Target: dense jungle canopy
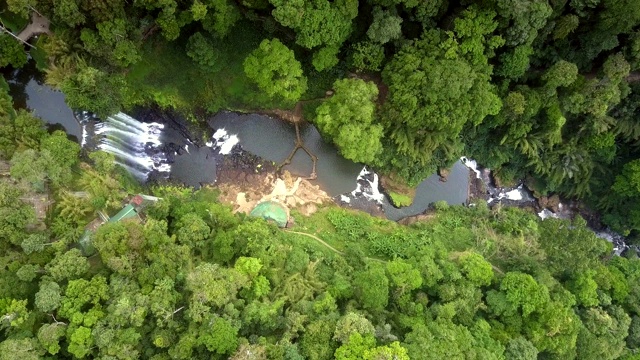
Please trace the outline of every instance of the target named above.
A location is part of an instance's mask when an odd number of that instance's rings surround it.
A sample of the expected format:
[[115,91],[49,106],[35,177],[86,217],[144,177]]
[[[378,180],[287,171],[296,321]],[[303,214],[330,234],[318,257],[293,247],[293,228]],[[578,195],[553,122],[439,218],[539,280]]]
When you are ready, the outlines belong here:
[[[80,158],[80,147],[61,132],[47,133],[39,119],[24,110],[14,110],[6,82],[0,78],[0,159],[11,164],[10,175],[0,178],[0,360],[19,359],[311,359],[640,359],[640,263],[637,258],[611,257],[611,247],[588,230],[583,219],[544,221],[518,209],[450,207],[437,203],[430,220],[408,227],[330,206],[309,218],[294,213],[299,231],[321,238],[341,253],[332,251],[314,238],[277,229],[266,222],[237,215],[217,201],[216,190],[161,186],[144,189],[106,154],[98,151]],[[64,92],[69,106],[105,116],[137,106],[155,106],[180,112],[196,122],[219,109],[256,110],[291,109],[299,103],[303,113],[348,158],[412,185],[465,154],[493,170],[504,185],[523,179],[540,195],[556,194],[580,200],[601,213],[604,223],[636,240],[640,230],[640,0],[488,0],[484,1],[350,0],[6,0],[0,2],[0,68],[7,71],[26,65],[28,51],[46,73],[46,82]],[[98,211],[116,213],[127,196],[144,191],[163,199],[146,209],[144,219],[104,224],[91,236],[91,252],[77,243]],[[35,12],[51,20],[50,33],[40,37],[32,50],[15,38]],[[53,205],[45,218],[38,217],[28,199],[48,198]]]

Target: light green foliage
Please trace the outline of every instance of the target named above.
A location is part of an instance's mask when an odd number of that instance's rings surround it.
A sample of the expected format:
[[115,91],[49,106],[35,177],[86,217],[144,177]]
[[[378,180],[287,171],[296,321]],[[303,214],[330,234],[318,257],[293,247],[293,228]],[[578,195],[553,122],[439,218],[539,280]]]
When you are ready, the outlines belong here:
[[[541,223],[541,235],[539,239],[541,248],[545,250],[547,257],[545,261],[547,267],[552,274],[557,274],[570,273],[579,274],[593,268],[597,258],[609,252],[609,247],[606,241],[596,237],[594,233],[586,227],[586,222],[581,218],[577,217],[572,223],[573,229],[567,229],[568,223],[561,220],[550,219]],[[572,240],[572,237],[578,236],[581,240],[579,244]],[[560,224],[567,224],[563,226]]]
[[202,334],[198,337],[198,342],[206,347],[210,351],[221,355],[233,353],[238,345],[238,340],[237,336],[238,330],[234,327],[226,320],[222,318],[214,318],[209,324],[203,325]]
[[514,48],[513,51],[506,53],[500,56],[500,60],[501,64],[496,73],[501,76],[511,79],[517,79],[525,75],[530,66],[530,62],[529,58],[533,53],[532,46],[522,45]]
[[241,273],[247,275],[251,279],[256,278],[260,272],[263,266],[260,260],[255,258],[247,257],[239,257],[236,261],[235,266],[234,264],[234,269]]
[[29,283],[33,281],[37,276],[38,274],[39,266],[30,264],[26,264],[21,267],[20,268],[16,273],[16,276],[22,281],[29,282]]
[[105,117],[117,113],[120,109],[122,101],[121,88],[123,85],[121,76],[112,76],[96,68],[85,65],[81,65],[72,76],[66,78],[60,85],[61,90],[66,94],[66,101],[71,108],[78,109],[82,109],[94,112],[100,117]]
[[27,56],[22,44],[15,39],[9,35],[1,31],[0,36],[0,68],[10,65],[15,68],[19,68],[26,64],[27,60]]
[[413,359],[417,358],[432,360],[446,358],[455,358],[457,357],[464,358],[464,354],[473,347],[472,336],[468,330],[463,326],[455,324],[449,321],[439,321],[437,322],[431,322],[426,325],[419,325],[414,327],[405,337],[403,345],[408,351],[409,358]]
[[348,342],[347,340],[344,344],[337,349],[336,348],[335,357],[336,360],[349,360],[364,359],[365,352],[374,347],[376,343],[375,339],[371,335],[363,336],[358,333],[354,333],[349,336]]
[[576,81],[578,73],[578,69],[576,65],[567,61],[561,60],[549,68],[542,77],[542,80],[545,81],[546,85],[551,88],[556,88],[561,86],[565,87],[570,85]]
[[326,0],[297,0],[293,1],[283,0],[269,0],[275,8],[272,13],[274,19],[282,25],[293,29],[296,33],[296,43],[308,49],[324,45],[340,45],[346,40],[352,29],[352,20],[356,17],[358,10],[358,1],[348,0],[333,2]]
[[30,149],[20,152],[16,152],[11,160],[12,165],[11,172],[12,176],[26,182],[35,190],[41,192],[45,191],[45,183],[48,179],[55,186],[61,186],[67,184],[71,181],[71,169],[77,162],[80,149],[78,144],[68,140],[65,133],[61,131],[57,131],[50,135],[42,137],[40,147],[41,151]]
[[32,0],[7,0],[6,3],[8,10],[13,13],[17,14],[25,19],[29,18],[29,16],[34,5],[36,5],[36,1]]
[[88,199],[82,198],[68,192],[63,192],[60,201],[56,205],[56,209],[59,210],[59,216],[64,218],[72,223],[80,223],[91,213],[93,209]]
[[352,53],[350,57],[350,65],[359,71],[379,71],[385,59],[384,48],[379,44],[371,42],[362,42],[352,45]]
[[401,35],[401,26],[403,19],[396,14],[376,6],[373,11],[373,21],[367,32],[367,35],[371,41],[377,42],[381,44],[384,44],[390,41],[398,39]]
[[246,275],[240,273],[233,269],[222,268],[216,265],[204,262],[187,275],[187,289],[191,291],[191,307],[189,310],[189,314],[192,319],[197,322],[202,321],[205,314],[209,311],[211,306],[221,307],[236,298],[237,292],[248,284],[248,280]]
[[585,309],[581,315],[583,327],[580,330],[576,346],[578,358],[587,360],[592,359],[615,359],[623,354],[625,347],[625,339],[628,334],[628,330],[631,323],[631,319],[623,309],[617,306],[612,306],[606,310],[598,308]]
[[89,265],[85,257],[82,255],[80,250],[76,249],[72,249],[64,253],[57,255],[54,259],[45,266],[45,269],[50,276],[56,281],[60,281],[69,280],[81,277],[83,275],[89,270]]
[[593,271],[589,271],[578,274],[577,278],[573,280],[570,284],[570,288],[572,292],[576,297],[578,303],[586,307],[597,306],[599,303],[597,291],[598,286],[596,282],[593,278],[594,274]]
[[208,8],[206,15],[201,21],[204,29],[219,37],[223,37],[227,35],[237,21],[240,20],[241,16],[240,12],[234,2],[229,0],[207,0],[206,4]]
[[83,279],[71,280],[68,284],[60,306],[58,310],[58,314],[75,322],[82,321],[82,314],[84,309],[91,305],[95,306],[100,304],[100,302],[109,298],[107,281],[104,277],[98,276],[93,276],[90,281]]
[[38,340],[41,346],[45,348],[50,355],[56,355],[60,351],[61,347],[59,343],[60,339],[65,335],[66,325],[59,323],[52,324],[45,324],[39,328],[37,335]]
[[207,6],[199,1],[198,0],[194,0],[192,5],[191,6],[190,11],[192,12],[193,20],[197,20],[196,21],[204,19],[207,14]]
[[462,271],[469,280],[476,286],[485,286],[491,284],[494,275],[491,264],[484,259],[480,254],[467,252],[461,255],[459,259]]
[[27,226],[35,221],[35,215],[32,207],[20,200],[23,195],[23,190],[8,181],[0,179],[0,237],[9,243],[17,245],[21,244],[27,236],[26,231]]
[[397,341],[387,345],[383,346],[379,346],[373,349],[365,350],[363,358],[366,360],[408,360],[410,359],[408,355],[407,350],[404,348]]
[[415,268],[410,264],[398,259],[396,259],[387,264],[386,268],[388,276],[392,285],[396,287],[396,294],[401,295],[421,287],[423,282],[419,270]]
[[368,270],[357,272],[355,276],[356,294],[362,304],[363,308],[373,313],[381,312],[388,305],[389,289],[389,281],[383,268],[379,266],[371,266]]
[[500,290],[506,293],[506,299],[511,307],[522,311],[523,316],[526,316],[537,310],[540,311],[549,302],[549,294],[548,290],[544,285],[538,284],[532,276],[527,274],[515,272],[508,272],[502,280],[500,286]]
[[350,336],[356,333],[361,335],[364,337],[375,335],[375,328],[367,318],[360,314],[352,312],[350,312],[339,319],[337,323],[333,337],[333,339],[338,341],[343,344],[350,341]]
[[57,129],[50,135],[42,138],[40,145],[40,149],[43,151],[48,151],[58,167],[63,167],[68,169],[77,163],[79,159],[80,145],[77,143],[68,139],[66,133]]
[[382,149],[380,140],[383,134],[382,126],[374,122],[375,102],[378,94],[378,90],[375,84],[358,79],[343,79],[335,82],[333,87],[335,94],[316,109],[316,124],[322,133],[332,138],[344,157],[357,162],[371,162]]
[[176,225],[178,229],[176,233],[177,237],[178,243],[189,246],[189,247],[202,249],[206,245],[206,241],[209,237],[211,233],[211,230],[204,220],[195,214],[187,214],[178,221]]
[[28,338],[16,339],[7,339],[1,342],[0,343],[0,360],[12,360],[16,359],[27,360],[40,360],[44,354],[44,350],[39,345],[35,339],[26,337]]
[[406,349],[401,346],[398,342],[394,342],[388,345],[376,347],[376,340],[370,335],[364,336],[359,333],[355,333],[350,336],[348,341],[338,348],[335,353],[335,360],[355,360],[359,359],[370,360],[409,360]]
[[339,60],[337,56],[340,49],[339,46],[325,46],[313,53],[312,63],[314,67],[317,71],[322,71],[327,70],[332,68],[338,64]]
[[125,198],[126,194],[123,190],[121,185],[118,181],[108,174],[98,172],[88,167],[81,164],[83,171],[79,181],[81,189],[89,193],[89,199],[94,209],[98,210],[111,209],[109,210],[120,209],[122,205],[122,200]]
[[313,360],[331,359],[337,345],[332,339],[332,333],[336,322],[326,319],[321,319],[312,322],[307,326],[300,342],[300,352],[306,359]]
[[257,83],[258,87],[271,97],[280,97],[288,101],[294,102],[298,100],[306,90],[307,86],[307,82],[302,72],[300,64],[295,58],[293,51],[290,50],[277,39],[269,40],[265,39],[260,44],[244,61],[244,70],[248,78]]
[[26,325],[30,315],[30,312],[27,308],[27,300],[20,300],[8,298],[0,298],[0,330],[4,330],[6,332],[10,332],[20,330],[22,326]]
[[413,203],[413,198],[407,195],[399,193],[394,192],[390,192],[388,193],[391,203],[396,207],[404,207],[409,206]]
[[67,350],[77,358],[82,358],[86,356],[91,352],[91,348],[94,342],[90,329],[82,326],[81,326],[76,329],[72,333],[69,339],[70,341]]
[[28,184],[30,187],[39,192],[43,192],[45,189],[45,182],[47,179],[47,168],[50,163],[50,159],[49,156],[39,154],[36,150],[29,149],[21,152],[15,153],[11,160],[11,176]]
[[44,250],[45,246],[48,241],[48,237],[44,234],[34,233],[36,234],[31,234],[22,241],[21,246],[24,252],[28,255],[35,252],[39,252]]
[[529,341],[522,337],[512,339],[507,343],[505,351],[505,359],[522,360],[534,360],[538,359],[538,351],[534,345]]
[[46,282],[40,285],[40,290],[36,293],[35,298],[35,304],[38,309],[39,310],[45,313],[48,313],[54,310],[59,306],[61,301],[60,286],[55,282]]
[[80,11],[80,4],[78,0],[54,0],[54,13],[55,19],[69,26],[70,27],[74,27],[85,23],[87,17]]

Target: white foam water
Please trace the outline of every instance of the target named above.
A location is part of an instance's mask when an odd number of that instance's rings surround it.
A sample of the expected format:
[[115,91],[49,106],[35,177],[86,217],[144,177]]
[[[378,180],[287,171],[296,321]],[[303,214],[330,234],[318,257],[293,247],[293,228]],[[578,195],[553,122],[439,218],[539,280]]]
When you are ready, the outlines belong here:
[[[113,154],[116,158],[116,163],[122,166],[139,179],[145,180],[151,171],[169,172],[171,167],[162,154],[157,148],[162,145],[161,136],[165,125],[157,123],[143,123],[124,113],[118,113],[101,122],[95,124],[95,134],[102,136],[97,145],[100,150]],[[83,128],[83,145],[86,144],[85,132],[86,124]],[[156,153],[150,156],[149,153]]]
[[229,135],[225,129],[221,127],[221,129],[216,130],[212,137],[214,141],[212,142],[207,142],[206,145],[210,147],[219,147],[219,153],[223,155],[229,154],[232,150],[234,146],[240,142],[239,138],[235,134]]

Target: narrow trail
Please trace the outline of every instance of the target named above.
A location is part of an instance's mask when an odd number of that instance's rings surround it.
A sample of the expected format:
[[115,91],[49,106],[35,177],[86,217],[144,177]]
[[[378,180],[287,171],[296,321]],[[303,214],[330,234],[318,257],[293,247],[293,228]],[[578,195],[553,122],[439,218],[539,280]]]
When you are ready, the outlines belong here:
[[[346,254],[345,253],[338,250],[333,247],[321,239],[316,236],[312,234],[301,232],[289,230],[283,230],[286,232],[305,236],[310,237],[339,255],[343,256]],[[378,259],[366,257],[365,256],[365,260],[375,261],[381,263],[386,263],[386,261]]]

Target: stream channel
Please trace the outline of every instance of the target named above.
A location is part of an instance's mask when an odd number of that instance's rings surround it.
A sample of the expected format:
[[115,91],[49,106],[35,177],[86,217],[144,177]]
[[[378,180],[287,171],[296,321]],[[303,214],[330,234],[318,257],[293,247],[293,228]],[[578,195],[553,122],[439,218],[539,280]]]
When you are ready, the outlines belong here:
[[[276,163],[281,163],[294,147],[295,129],[293,125],[282,120],[259,114],[245,114],[223,111],[211,116],[207,122],[213,135],[208,142],[193,138],[184,120],[166,112],[143,109],[129,114],[119,113],[102,120],[96,118],[85,112],[74,112],[66,105],[64,94],[44,84],[44,75],[36,69],[34,60],[30,60],[22,69],[4,73],[16,108],[24,108],[32,111],[46,123],[50,131],[62,129],[85,149],[100,149],[114,154],[117,163],[125,168],[142,182],[152,179],[166,179],[196,187],[216,181],[216,168],[226,155],[247,152]],[[332,143],[326,142],[312,124],[302,124],[300,131],[306,146],[317,156],[317,179],[311,181],[331,196],[342,206],[365,210],[374,208],[392,221],[424,213],[431,203],[443,200],[452,205],[467,205],[469,198],[470,170],[482,181],[487,189],[487,201],[494,204],[498,202],[518,206],[535,206],[536,201],[524,185],[504,189],[493,187],[489,170],[478,167],[473,160],[463,158],[454,164],[444,182],[436,173],[419,183],[412,206],[400,208],[393,207],[380,189],[378,175],[359,164],[343,158]],[[298,151],[286,169],[295,175],[306,176],[311,172],[312,160],[302,151]],[[621,236],[608,232],[597,232],[599,236],[613,242],[617,254],[629,248]],[[565,216],[543,209],[539,214],[541,218]]]

